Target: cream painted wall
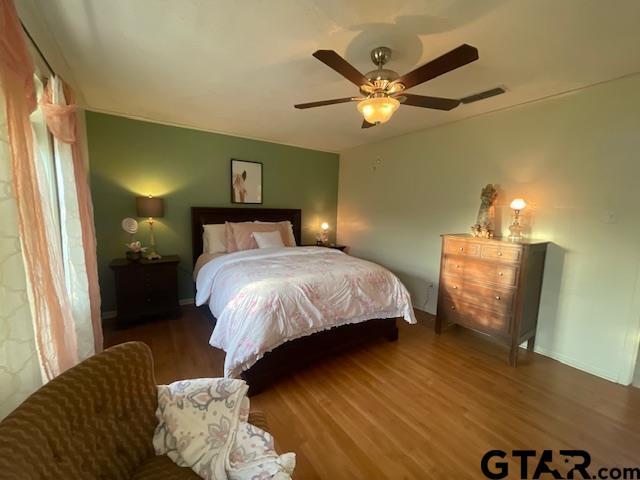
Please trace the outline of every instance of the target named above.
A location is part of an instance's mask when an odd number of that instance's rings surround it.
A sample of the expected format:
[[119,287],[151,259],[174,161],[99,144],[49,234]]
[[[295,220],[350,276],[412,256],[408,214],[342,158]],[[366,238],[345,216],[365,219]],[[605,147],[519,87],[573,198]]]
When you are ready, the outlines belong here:
[[41,377],[36,354],[34,336],[26,289],[26,281],[17,224],[18,220],[16,204],[11,184],[11,166],[7,136],[4,102],[0,96],[0,220],[0,285],[0,420],[9,413],[27,396],[41,385]]
[[466,232],[475,219],[481,188],[488,183],[500,184],[499,212],[505,233],[509,222],[508,202],[515,197],[524,197],[531,205],[524,212],[530,236],[553,242],[547,258],[536,350],[581,369],[626,385],[631,382],[638,347],[640,324],[640,288],[638,284],[640,256],[640,76],[636,75],[585,89],[575,93],[348,150],[341,154],[339,187],[338,242],[350,245],[353,254],[379,262],[397,273],[411,291],[416,307],[435,313],[440,252],[440,233]]
[[632,383],[635,386],[640,388],[640,349],[637,356],[635,369],[634,376]]

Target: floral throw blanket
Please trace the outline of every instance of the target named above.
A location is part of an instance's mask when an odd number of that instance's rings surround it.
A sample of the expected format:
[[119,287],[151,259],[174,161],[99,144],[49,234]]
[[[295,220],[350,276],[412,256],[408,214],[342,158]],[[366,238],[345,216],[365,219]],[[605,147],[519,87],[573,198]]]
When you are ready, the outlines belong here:
[[289,480],[295,466],[295,453],[276,454],[272,435],[248,423],[249,400],[246,394],[248,387],[243,380],[205,378],[175,382],[169,385],[158,386],[158,407],[156,413],[159,423],[154,433],[153,444],[157,455],[167,455],[180,467],[189,467],[202,478],[209,480]]

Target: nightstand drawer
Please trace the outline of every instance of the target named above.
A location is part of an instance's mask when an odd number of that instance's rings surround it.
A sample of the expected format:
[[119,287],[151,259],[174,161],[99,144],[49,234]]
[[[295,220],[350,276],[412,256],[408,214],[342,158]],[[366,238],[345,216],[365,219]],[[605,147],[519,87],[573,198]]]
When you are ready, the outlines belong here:
[[147,268],[143,269],[143,288],[145,292],[173,290],[176,279],[176,269],[174,265],[163,264],[161,265],[154,265]]

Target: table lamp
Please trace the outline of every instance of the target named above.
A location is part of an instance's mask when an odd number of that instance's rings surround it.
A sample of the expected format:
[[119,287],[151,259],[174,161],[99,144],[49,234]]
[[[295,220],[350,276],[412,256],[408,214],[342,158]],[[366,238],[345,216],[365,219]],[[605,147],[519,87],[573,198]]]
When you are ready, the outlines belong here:
[[516,198],[511,202],[510,207],[514,211],[512,224],[509,227],[510,232],[509,239],[512,240],[520,240],[522,237],[522,227],[520,224],[520,211],[524,209],[527,205],[524,199]]
[[155,218],[162,218],[164,215],[164,202],[162,198],[150,196],[144,196],[136,197],[136,201],[137,215],[140,217],[147,217],[150,228],[150,247],[148,252],[144,257],[150,260],[160,259],[161,257],[155,250],[155,241],[153,229],[153,223],[155,222]]
[[327,222],[323,222],[321,225],[321,229],[322,233],[321,232],[322,243],[325,245],[329,244],[328,243],[328,236],[329,226]]

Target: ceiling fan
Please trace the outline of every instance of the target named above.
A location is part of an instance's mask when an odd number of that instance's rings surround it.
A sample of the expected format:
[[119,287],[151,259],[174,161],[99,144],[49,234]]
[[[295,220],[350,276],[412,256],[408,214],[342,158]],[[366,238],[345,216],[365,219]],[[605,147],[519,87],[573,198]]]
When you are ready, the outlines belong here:
[[391,50],[386,47],[378,47],[371,51],[371,59],[378,68],[364,75],[333,50],[317,50],[313,56],[346,78],[358,87],[362,96],[358,97],[349,97],[299,104],[294,108],[303,109],[355,101],[359,102],[357,108],[364,118],[362,128],[369,128],[388,121],[401,104],[440,110],[450,110],[462,103],[470,103],[506,92],[500,87],[459,99],[455,99],[409,94],[407,90],[443,74],[475,61],[479,58],[477,48],[464,44],[402,76],[383,66],[391,59]]

